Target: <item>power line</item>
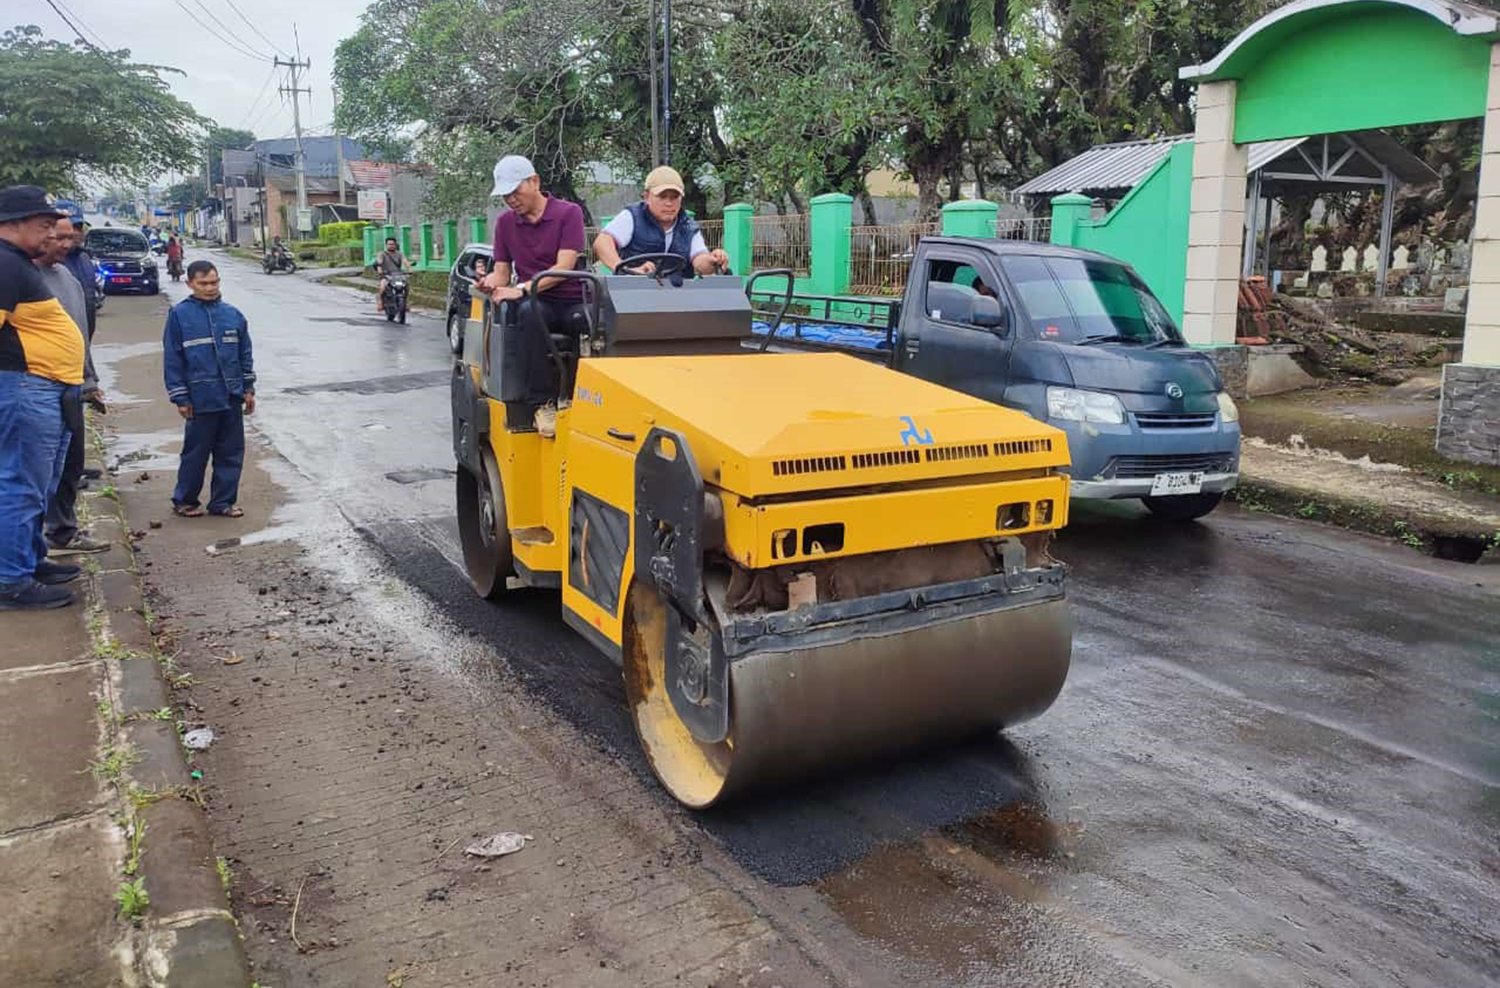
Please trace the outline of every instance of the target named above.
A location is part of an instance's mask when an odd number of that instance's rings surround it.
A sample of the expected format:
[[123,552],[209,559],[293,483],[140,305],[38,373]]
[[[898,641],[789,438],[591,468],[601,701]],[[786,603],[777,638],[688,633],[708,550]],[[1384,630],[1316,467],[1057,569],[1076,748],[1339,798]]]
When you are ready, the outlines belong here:
[[231,9],[249,26],[254,33],[258,36],[275,51],[279,53],[283,50],[282,46],[277,45],[270,39],[244,14],[233,0],[226,0]]
[[78,41],[98,52],[98,46],[86,37],[83,32],[63,11],[55,0],[45,0],[56,14],[74,33]]
[[266,58],[272,57],[256,50],[253,46],[247,43],[214,14],[201,0],[194,0],[197,6],[206,14],[223,30],[226,35],[242,48],[255,54],[259,57]]
[[106,47],[101,36],[66,4],[59,0],[59,4],[69,13],[74,21],[83,28],[92,39],[92,43],[87,39],[82,40],[99,50]]
[[244,119],[245,123],[242,123],[241,129],[248,129],[247,123],[256,112],[265,96],[270,92],[270,85],[275,76],[278,67],[273,64],[271,69],[263,83],[260,92],[251,106]]
[[174,0],[175,4],[209,34],[221,41],[237,53],[257,61],[269,61],[264,57],[238,46],[217,32],[207,24],[181,0]]

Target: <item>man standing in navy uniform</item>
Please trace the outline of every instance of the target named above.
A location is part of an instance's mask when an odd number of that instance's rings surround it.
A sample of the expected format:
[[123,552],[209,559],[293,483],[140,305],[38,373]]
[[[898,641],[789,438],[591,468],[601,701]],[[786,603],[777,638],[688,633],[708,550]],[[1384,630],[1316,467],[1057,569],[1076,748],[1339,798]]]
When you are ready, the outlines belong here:
[[170,310],[164,333],[164,376],[168,395],[186,423],[177,484],[172,497],[174,513],[186,517],[198,517],[206,513],[199,499],[210,456],[214,464],[207,513],[236,518],[244,513],[236,504],[245,448],[243,416],[253,414],[256,406],[252,348],[246,319],[240,311],[220,298],[220,276],[214,264],[200,259],[187,266],[187,283],[193,294]]

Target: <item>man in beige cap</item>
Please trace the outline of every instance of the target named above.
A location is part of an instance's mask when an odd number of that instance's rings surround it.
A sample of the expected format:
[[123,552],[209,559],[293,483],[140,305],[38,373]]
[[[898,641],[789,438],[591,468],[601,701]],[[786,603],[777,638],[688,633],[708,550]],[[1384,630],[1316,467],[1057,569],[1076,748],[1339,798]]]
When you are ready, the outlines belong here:
[[[708,249],[699,227],[692,217],[682,213],[683,183],[680,173],[668,166],[659,166],[647,176],[641,201],[620,212],[598,235],[593,244],[596,256],[612,270],[623,260],[645,254],[670,253],[683,257],[699,275],[709,275],[728,268],[728,255],[721,249]],[[646,273],[654,272],[654,266],[648,262],[639,269]]]

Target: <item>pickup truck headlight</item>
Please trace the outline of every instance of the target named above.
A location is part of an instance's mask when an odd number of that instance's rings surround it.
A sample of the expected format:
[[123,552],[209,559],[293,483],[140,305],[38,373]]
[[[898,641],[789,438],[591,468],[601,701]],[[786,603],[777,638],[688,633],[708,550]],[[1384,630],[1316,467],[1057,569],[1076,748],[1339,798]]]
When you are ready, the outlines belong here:
[[1226,423],[1239,421],[1239,413],[1235,402],[1227,392],[1221,391],[1216,395],[1222,420]]
[[1120,400],[1113,394],[1060,387],[1048,387],[1047,392],[1048,418],[1052,419],[1109,424],[1124,424],[1125,412]]

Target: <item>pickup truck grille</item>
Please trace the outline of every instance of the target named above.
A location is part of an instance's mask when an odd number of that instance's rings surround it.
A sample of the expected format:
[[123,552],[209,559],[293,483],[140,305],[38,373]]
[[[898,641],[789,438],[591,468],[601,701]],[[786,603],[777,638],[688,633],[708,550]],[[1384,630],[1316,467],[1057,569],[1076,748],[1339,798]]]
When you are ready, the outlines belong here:
[[1207,473],[1220,473],[1228,471],[1233,456],[1223,453],[1198,454],[1166,455],[1130,455],[1113,457],[1106,465],[1103,476],[1124,479],[1136,479],[1153,477],[1157,474],[1167,472],[1201,471]]
[[119,260],[117,261],[103,261],[100,266],[105,268],[112,274],[139,274],[143,270],[140,262],[132,260]]
[[1142,430],[1156,430],[1194,428],[1212,428],[1216,423],[1216,414],[1212,412],[1204,413],[1135,413],[1136,421]]

